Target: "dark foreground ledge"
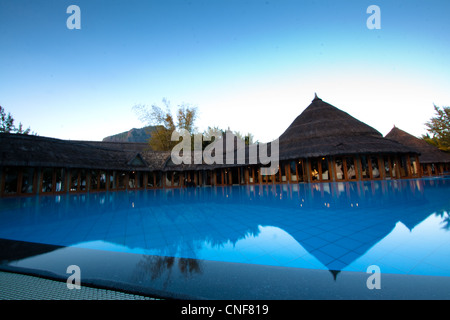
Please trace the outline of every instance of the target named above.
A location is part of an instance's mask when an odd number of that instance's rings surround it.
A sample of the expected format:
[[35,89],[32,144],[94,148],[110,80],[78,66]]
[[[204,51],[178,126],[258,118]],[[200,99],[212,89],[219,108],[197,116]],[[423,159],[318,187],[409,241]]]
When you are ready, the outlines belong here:
[[71,274],[66,273],[68,265],[78,265],[81,271],[81,285],[96,287],[167,299],[194,300],[332,300],[340,299],[351,300],[403,300],[407,299],[434,300],[450,299],[450,277],[390,274],[380,273],[381,288],[369,290],[366,283],[371,274],[360,272],[317,270],[200,260],[157,256],[69,247],[64,247],[0,239],[0,270],[22,273],[66,282]]

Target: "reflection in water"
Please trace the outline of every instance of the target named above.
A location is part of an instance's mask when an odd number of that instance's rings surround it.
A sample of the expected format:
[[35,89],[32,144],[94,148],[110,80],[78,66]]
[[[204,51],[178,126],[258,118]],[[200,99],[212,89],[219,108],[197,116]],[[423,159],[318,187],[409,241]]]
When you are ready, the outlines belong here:
[[143,282],[149,279],[152,281],[159,279],[163,281],[162,289],[167,289],[169,282],[172,278],[172,274],[173,268],[178,267],[178,270],[184,278],[189,278],[194,274],[198,274],[202,273],[200,260],[185,258],[181,258],[157,256],[142,255],[141,259],[134,270],[132,277],[134,281]]
[[[428,226],[434,231],[429,233],[424,250],[434,250],[433,244],[437,236],[448,239],[450,203],[448,199],[450,180],[442,179],[405,180],[279,185],[266,185],[113,192],[52,196],[0,199],[0,238],[67,246],[78,245],[89,249],[96,242],[95,249],[117,250],[106,246],[98,246],[99,242],[117,244],[130,251],[151,255],[141,261],[135,277],[160,278],[176,266],[185,276],[202,271],[195,259],[200,259],[332,270],[334,275],[345,268],[352,268],[401,224],[409,233],[431,215],[439,218],[435,224]],[[450,274],[450,263],[442,258],[439,267]],[[392,268],[403,269],[393,266],[392,258],[389,263]],[[391,240],[390,246],[394,246],[396,242]],[[365,271],[362,264],[360,271]]]
[[442,228],[447,231],[449,231],[450,229],[450,213],[443,209],[439,210],[434,214],[436,215],[442,219]]

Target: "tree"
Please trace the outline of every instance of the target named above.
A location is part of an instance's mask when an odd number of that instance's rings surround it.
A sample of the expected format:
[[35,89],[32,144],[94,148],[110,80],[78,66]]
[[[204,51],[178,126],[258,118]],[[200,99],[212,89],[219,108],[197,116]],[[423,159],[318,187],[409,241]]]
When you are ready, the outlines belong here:
[[183,104],[179,106],[177,113],[177,118],[178,122],[177,127],[179,129],[184,129],[188,131],[189,133],[194,134],[197,130],[198,129],[194,126],[196,119],[197,121],[197,109],[196,107],[192,107],[188,105],[187,106]]
[[14,124],[14,119],[11,114],[10,112],[6,116],[6,111],[1,105],[0,108],[0,133],[13,133],[29,135],[31,131],[30,127],[25,130],[24,131],[22,123],[19,123],[19,126],[16,128]]
[[14,129],[14,120],[9,112],[7,116],[5,111],[0,105],[0,132],[3,133],[9,133],[13,131]]
[[175,124],[173,115],[172,117],[170,102],[165,97],[162,101],[165,106],[165,111],[160,107],[156,105],[152,105],[150,109],[145,105],[135,105],[133,108],[141,121],[146,122],[157,127],[157,129],[151,133],[151,137],[149,143],[153,150],[160,151],[170,151],[179,142],[175,141],[171,141],[172,132],[176,130],[186,129],[192,136],[196,131],[195,122],[197,118],[197,108],[188,104],[182,104],[178,106],[176,115],[177,123]]
[[[198,108],[187,104],[178,105],[176,113],[176,124],[171,111],[170,103],[165,97],[162,101],[165,107],[165,110],[157,105],[153,105],[149,108],[148,106],[140,104],[133,107],[138,116],[141,121],[157,127],[157,129],[151,133],[151,137],[149,143],[153,150],[158,151],[171,151],[176,144],[180,141],[171,141],[173,131],[185,129],[191,134],[191,148],[194,149],[194,136],[198,130],[195,124],[197,117]],[[214,141],[213,137],[222,136],[227,132],[217,127],[209,127],[202,133],[202,151],[208,145]],[[247,146],[253,143],[254,136],[250,133],[245,136],[237,130],[232,133],[243,140]],[[227,131],[231,131],[228,127]]]
[[442,146],[439,139],[436,137],[432,137],[427,133],[426,135],[422,135],[422,139],[426,141],[429,144],[436,147],[437,148],[441,149],[442,147]]
[[[436,146],[443,151],[450,152],[450,107],[442,107],[442,110],[434,104],[436,115],[433,117],[425,124],[429,133],[429,134],[422,136],[423,139],[429,143]],[[428,135],[431,134],[432,136]]]

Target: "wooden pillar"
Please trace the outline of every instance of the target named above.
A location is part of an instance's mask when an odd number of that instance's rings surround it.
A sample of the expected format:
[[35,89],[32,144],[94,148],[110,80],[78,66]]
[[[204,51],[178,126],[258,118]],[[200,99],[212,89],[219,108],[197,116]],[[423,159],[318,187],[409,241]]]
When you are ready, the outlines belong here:
[[354,163],[356,174],[355,173],[356,180],[361,181],[362,179],[362,168],[360,158],[359,156],[355,156],[354,159]]
[[311,183],[311,171],[310,162],[309,158],[305,159],[304,161],[306,174],[307,178],[307,182],[310,183]]
[[406,169],[405,167],[406,173],[406,178],[409,178],[413,176],[411,164],[410,157],[408,154],[406,157],[405,155],[406,159]]
[[287,183],[291,183],[291,169],[290,171],[291,165],[291,161],[293,160],[289,161],[285,164],[285,172]]
[[380,179],[384,180],[385,178],[385,172],[383,156],[381,155],[382,156],[377,156],[378,165],[380,177]]
[[141,186],[145,189],[147,189],[148,181],[148,172],[146,171],[141,173],[144,175],[143,176],[143,186]]
[[365,157],[367,158],[367,165],[369,180],[372,180],[373,178],[373,173],[372,160],[370,156]]
[[[70,176],[69,174],[70,170],[69,168],[65,168],[65,173],[64,182],[65,192],[63,193],[69,193]],[[107,184],[105,186],[105,190],[107,190]],[[105,175],[105,179],[107,179],[107,174]],[[109,181],[107,180],[106,180],[105,184],[106,183]]]
[[422,176],[422,167],[420,163],[418,155],[415,155],[416,161],[418,172],[418,177],[421,178]]
[[328,165],[329,167],[329,181],[335,182],[336,180],[336,172],[335,158],[333,157],[329,157]]
[[[91,190],[91,170],[86,169],[86,192],[90,192]],[[126,187],[128,186],[128,182],[127,180]],[[52,182],[53,181],[55,180],[53,176]],[[54,184],[53,182],[53,186],[54,188]]]

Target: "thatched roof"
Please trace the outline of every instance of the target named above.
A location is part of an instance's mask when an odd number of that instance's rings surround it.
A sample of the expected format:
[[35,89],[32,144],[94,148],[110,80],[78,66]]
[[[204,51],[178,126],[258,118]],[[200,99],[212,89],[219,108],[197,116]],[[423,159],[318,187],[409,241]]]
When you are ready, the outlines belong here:
[[396,141],[404,145],[414,149],[420,153],[419,160],[422,163],[450,163],[450,155],[429,144],[425,141],[414,136],[394,126],[394,128],[384,137]]
[[85,144],[93,146],[98,148],[109,149],[114,149],[128,151],[133,152],[140,152],[144,150],[146,151],[150,151],[152,150],[149,144],[148,143],[134,142],[128,142],[106,141],[93,141],[73,140],[68,140],[72,142]]
[[39,136],[1,133],[0,136],[0,165],[9,166],[59,167],[70,168],[106,169],[115,170],[158,170],[163,161],[153,161],[162,157],[166,158],[168,153],[163,153],[147,150],[145,144],[121,143],[107,143],[92,141],[79,141],[63,140]]
[[148,165],[148,169],[151,171],[162,170],[164,170],[164,168],[168,159],[170,159],[170,151],[157,151],[145,150],[140,153],[140,154],[145,161],[146,161]]
[[363,154],[370,154],[383,153],[387,154],[398,153],[416,153],[416,151],[404,146],[397,142],[384,138],[380,132],[351,116],[347,113],[337,108],[317,97],[317,94],[312,102],[293,122],[279,138],[280,148],[280,160],[338,155]]
[[[29,135],[7,134],[0,134],[0,165],[19,166],[52,167],[102,169],[119,170],[210,170],[221,168],[254,164],[254,160],[260,165],[262,144],[243,147],[245,158],[239,159],[242,148],[237,147],[237,142],[239,138],[231,134],[215,141],[213,145],[222,145],[223,155],[223,164],[206,164],[204,158],[201,164],[195,164],[193,152],[191,164],[175,165],[172,161],[170,151],[164,152],[152,151],[146,143],[86,141],[77,141],[65,140]],[[312,102],[293,122],[279,138],[279,154],[272,153],[271,146],[274,142],[267,144],[268,156],[270,160],[281,160],[338,155],[367,154],[384,153],[384,154],[415,153],[422,152],[415,148],[411,148],[396,141],[385,138],[376,130],[339,109],[323,101],[316,96]],[[249,159],[249,151],[252,147],[257,156],[255,159]],[[227,148],[226,138],[234,140],[233,148]],[[226,163],[229,158],[233,159],[232,163]]]

